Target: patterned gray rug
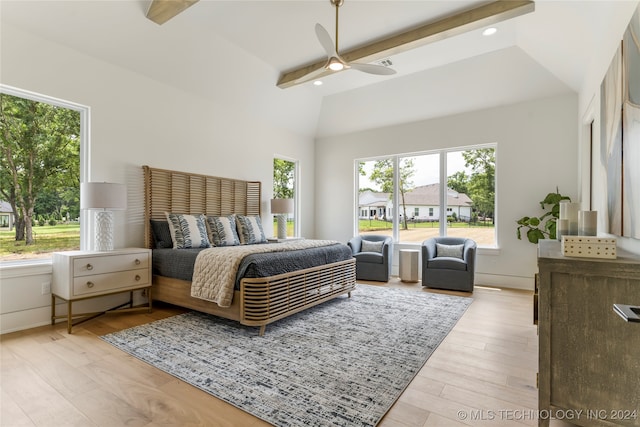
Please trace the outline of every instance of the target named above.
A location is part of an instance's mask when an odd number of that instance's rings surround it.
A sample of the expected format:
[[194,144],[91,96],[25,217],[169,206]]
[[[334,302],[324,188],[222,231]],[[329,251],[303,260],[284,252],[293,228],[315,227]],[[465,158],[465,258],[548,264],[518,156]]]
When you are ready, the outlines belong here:
[[470,298],[358,284],[351,298],[341,297],[267,326],[265,337],[258,337],[256,328],[242,326],[235,322],[195,312],[175,316],[107,335],[101,338],[130,354],[239,408],[277,426],[375,426],[389,409],[472,302]]

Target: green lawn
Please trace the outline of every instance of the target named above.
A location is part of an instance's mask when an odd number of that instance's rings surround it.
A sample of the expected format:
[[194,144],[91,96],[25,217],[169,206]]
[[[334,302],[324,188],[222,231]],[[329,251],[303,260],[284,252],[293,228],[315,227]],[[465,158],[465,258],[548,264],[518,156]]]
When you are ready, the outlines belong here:
[[15,230],[2,229],[0,232],[0,258],[8,258],[13,255],[20,255],[39,254],[65,250],[77,250],[80,246],[80,225],[76,223],[72,224],[65,224],[53,226],[37,226],[33,227],[34,237],[34,244],[26,246],[24,241],[15,242]]
[[[392,223],[387,221],[377,220],[359,220],[359,230],[364,232],[382,230],[392,230]],[[455,222],[448,225],[451,228],[475,228],[479,227],[486,228],[492,228],[495,226],[489,222],[466,223],[464,222]],[[407,225],[409,229],[420,228],[432,228],[439,229],[439,222],[413,222],[409,221]]]

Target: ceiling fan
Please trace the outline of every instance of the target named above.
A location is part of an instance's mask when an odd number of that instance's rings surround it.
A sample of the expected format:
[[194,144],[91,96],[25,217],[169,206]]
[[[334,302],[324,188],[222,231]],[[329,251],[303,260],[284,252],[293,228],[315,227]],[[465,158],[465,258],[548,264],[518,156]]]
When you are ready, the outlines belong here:
[[381,70],[387,74],[393,74],[394,70],[381,66],[377,66],[369,63],[397,54],[470,31],[498,23],[525,14],[533,12],[536,4],[531,0],[497,0],[487,3],[435,20],[428,20],[417,26],[349,50],[338,55],[337,51],[338,33],[338,8],[342,5],[344,0],[330,0],[331,4],[336,6],[336,48],[325,29],[317,23],[316,28],[316,34],[329,59],[321,59],[311,64],[306,64],[281,73],[276,85],[283,89],[302,84],[333,72],[328,66],[340,67],[339,63],[345,64],[355,69],[367,68],[369,73],[374,66],[375,72]]
[[[339,55],[338,50],[339,20],[339,7],[344,4],[344,0],[329,0],[332,5],[335,6],[335,45],[326,29],[321,24],[317,23],[315,27],[316,36],[327,54],[328,59],[324,67],[325,70],[340,71],[352,68],[366,73],[380,75],[391,75],[396,73],[396,71],[385,66],[372,64],[354,62],[350,63],[346,61]],[[305,76],[308,78],[311,76]]]

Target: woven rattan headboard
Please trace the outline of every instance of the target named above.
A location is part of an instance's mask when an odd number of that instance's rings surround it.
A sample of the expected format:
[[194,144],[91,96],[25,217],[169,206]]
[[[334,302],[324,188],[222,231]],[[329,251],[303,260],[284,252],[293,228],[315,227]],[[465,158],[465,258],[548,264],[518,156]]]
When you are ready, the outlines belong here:
[[151,231],[150,219],[163,220],[166,212],[190,214],[221,215],[239,214],[244,215],[261,215],[261,183],[257,181],[247,181],[153,168],[143,165],[145,189],[145,244],[147,248],[153,248],[153,237]]

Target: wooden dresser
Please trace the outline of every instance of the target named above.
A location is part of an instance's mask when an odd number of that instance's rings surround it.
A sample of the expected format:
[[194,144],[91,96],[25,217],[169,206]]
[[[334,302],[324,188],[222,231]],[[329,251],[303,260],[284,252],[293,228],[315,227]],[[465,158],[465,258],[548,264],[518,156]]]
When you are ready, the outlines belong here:
[[582,426],[640,426],[640,323],[627,322],[614,312],[613,304],[640,305],[640,256],[618,251],[618,260],[562,257],[559,241],[547,240],[539,243],[538,252],[539,282],[539,425],[546,426],[549,422],[548,415]]

